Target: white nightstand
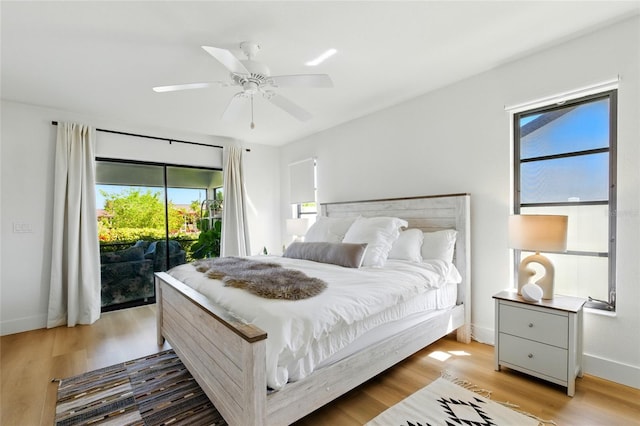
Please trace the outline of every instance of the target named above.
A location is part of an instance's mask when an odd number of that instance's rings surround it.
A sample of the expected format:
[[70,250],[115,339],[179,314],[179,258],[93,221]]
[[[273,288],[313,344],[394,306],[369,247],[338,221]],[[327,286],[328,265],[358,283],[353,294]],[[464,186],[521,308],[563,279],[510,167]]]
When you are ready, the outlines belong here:
[[515,290],[501,292],[493,296],[495,300],[495,368],[498,372],[502,366],[523,372],[566,387],[568,396],[573,396],[575,392],[575,377],[582,377],[582,340],[583,306],[586,300],[574,297],[555,295],[554,299],[537,302],[526,302]]

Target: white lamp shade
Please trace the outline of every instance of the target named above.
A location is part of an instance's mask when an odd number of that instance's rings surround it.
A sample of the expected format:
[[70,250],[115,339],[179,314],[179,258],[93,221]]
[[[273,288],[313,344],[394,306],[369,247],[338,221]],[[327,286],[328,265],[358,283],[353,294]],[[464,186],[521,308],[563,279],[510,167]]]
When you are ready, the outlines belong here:
[[560,252],[566,251],[567,239],[567,231],[568,217],[561,215],[514,215],[509,217],[509,245],[511,248],[537,252],[544,251]]
[[304,236],[309,228],[309,222],[310,222],[308,218],[297,218],[293,219],[286,219],[286,230],[288,235],[297,236]]

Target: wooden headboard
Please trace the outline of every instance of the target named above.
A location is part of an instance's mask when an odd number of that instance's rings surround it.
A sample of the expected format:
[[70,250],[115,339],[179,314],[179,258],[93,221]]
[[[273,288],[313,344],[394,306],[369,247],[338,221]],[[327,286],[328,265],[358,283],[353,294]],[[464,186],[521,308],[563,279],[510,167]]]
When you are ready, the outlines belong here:
[[470,295],[471,291],[470,252],[470,194],[452,194],[450,195],[441,195],[344,202],[326,203],[321,204],[321,215],[332,217],[348,217],[359,216],[368,217],[385,216],[402,218],[408,221],[409,228],[417,228],[427,232],[448,229],[455,229],[457,233],[454,262],[462,277],[462,281],[458,289],[458,304],[462,303],[466,304],[465,315],[469,316],[465,322],[470,324]]

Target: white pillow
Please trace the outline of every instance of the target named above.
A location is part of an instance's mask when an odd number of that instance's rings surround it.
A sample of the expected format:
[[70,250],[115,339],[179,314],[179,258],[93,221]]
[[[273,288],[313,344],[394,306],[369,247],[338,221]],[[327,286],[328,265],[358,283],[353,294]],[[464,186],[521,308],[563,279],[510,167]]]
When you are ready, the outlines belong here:
[[455,245],[457,234],[457,230],[441,230],[443,231],[425,232],[421,252],[423,260],[432,259],[440,259],[449,262],[453,261]]
[[344,218],[334,218],[322,216],[318,216],[314,224],[310,227],[305,235],[304,240],[306,242],[318,242],[341,243],[347,231],[356,219],[356,217]]
[[393,244],[388,256],[389,259],[394,259],[405,260],[415,262],[421,262],[422,260],[421,249],[424,237],[422,231],[418,229],[410,229],[400,232],[398,239]]
[[360,217],[356,219],[347,232],[343,240],[344,243],[366,243],[368,244],[362,266],[372,266],[379,267],[384,265],[393,244],[399,235],[401,227],[405,227],[409,224],[404,220],[398,218],[386,217],[382,217],[366,218]]

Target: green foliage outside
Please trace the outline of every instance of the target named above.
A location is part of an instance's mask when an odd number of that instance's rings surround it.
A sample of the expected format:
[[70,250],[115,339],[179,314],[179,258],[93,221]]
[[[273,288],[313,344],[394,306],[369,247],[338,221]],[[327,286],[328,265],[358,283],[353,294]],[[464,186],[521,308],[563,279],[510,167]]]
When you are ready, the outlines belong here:
[[99,241],[102,243],[123,243],[134,242],[140,240],[147,240],[151,241],[160,240],[165,238],[165,232],[164,228],[150,228],[146,227],[136,228],[118,228],[110,227],[104,223],[98,223]]
[[[164,201],[162,200],[160,191],[154,192],[148,190],[144,192],[138,189],[132,188],[115,194],[104,191],[100,192],[105,198],[105,204],[104,209],[111,217],[110,223],[113,228],[143,228],[164,229]],[[179,210],[169,200],[168,210],[169,232],[174,233],[179,231],[184,221],[183,217]]]
[[[104,209],[107,215],[99,220],[98,225],[99,240],[102,252],[119,250],[140,240],[151,241],[163,240],[165,236],[165,225],[164,221],[165,213],[163,197],[160,191],[154,191],[131,188],[118,193],[110,193],[106,191],[100,191],[105,200]],[[221,220],[217,219],[209,221],[207,210],[201,212],[201,204],[197,201],[191,201],[189,212],[181,211],[169,200],[168,207],[169,235],[171,239],[179,241],[186,253],[187,261],[210,256],[217,258],[220,254],[221,228]],[[222,203],[222,194],[217,194],[218,208]],[[197,226],[190,228],[185,225],[192,220]]]
[[192,251],[191,256],[195,259],[199,259],[207,257],[219,257],[221,248],[222,220],[209,218],[210,208],[215,212],[219,212],[223,204],[223,194],[217,191],[215,201],[210,205],[205,206],[208,209],[202,212],[202,216],[197,220],[198,228],[200,231],[198,241],[191,246]]
[[201,231],[197,241],[191,247],[192,252],[191,254],[194,259],[199,259],[207,257],[220,257],[221,236],[222,224],[221,220],[215,220],[210,228],[208,225],[208,220],[203,219],[200,223]]

